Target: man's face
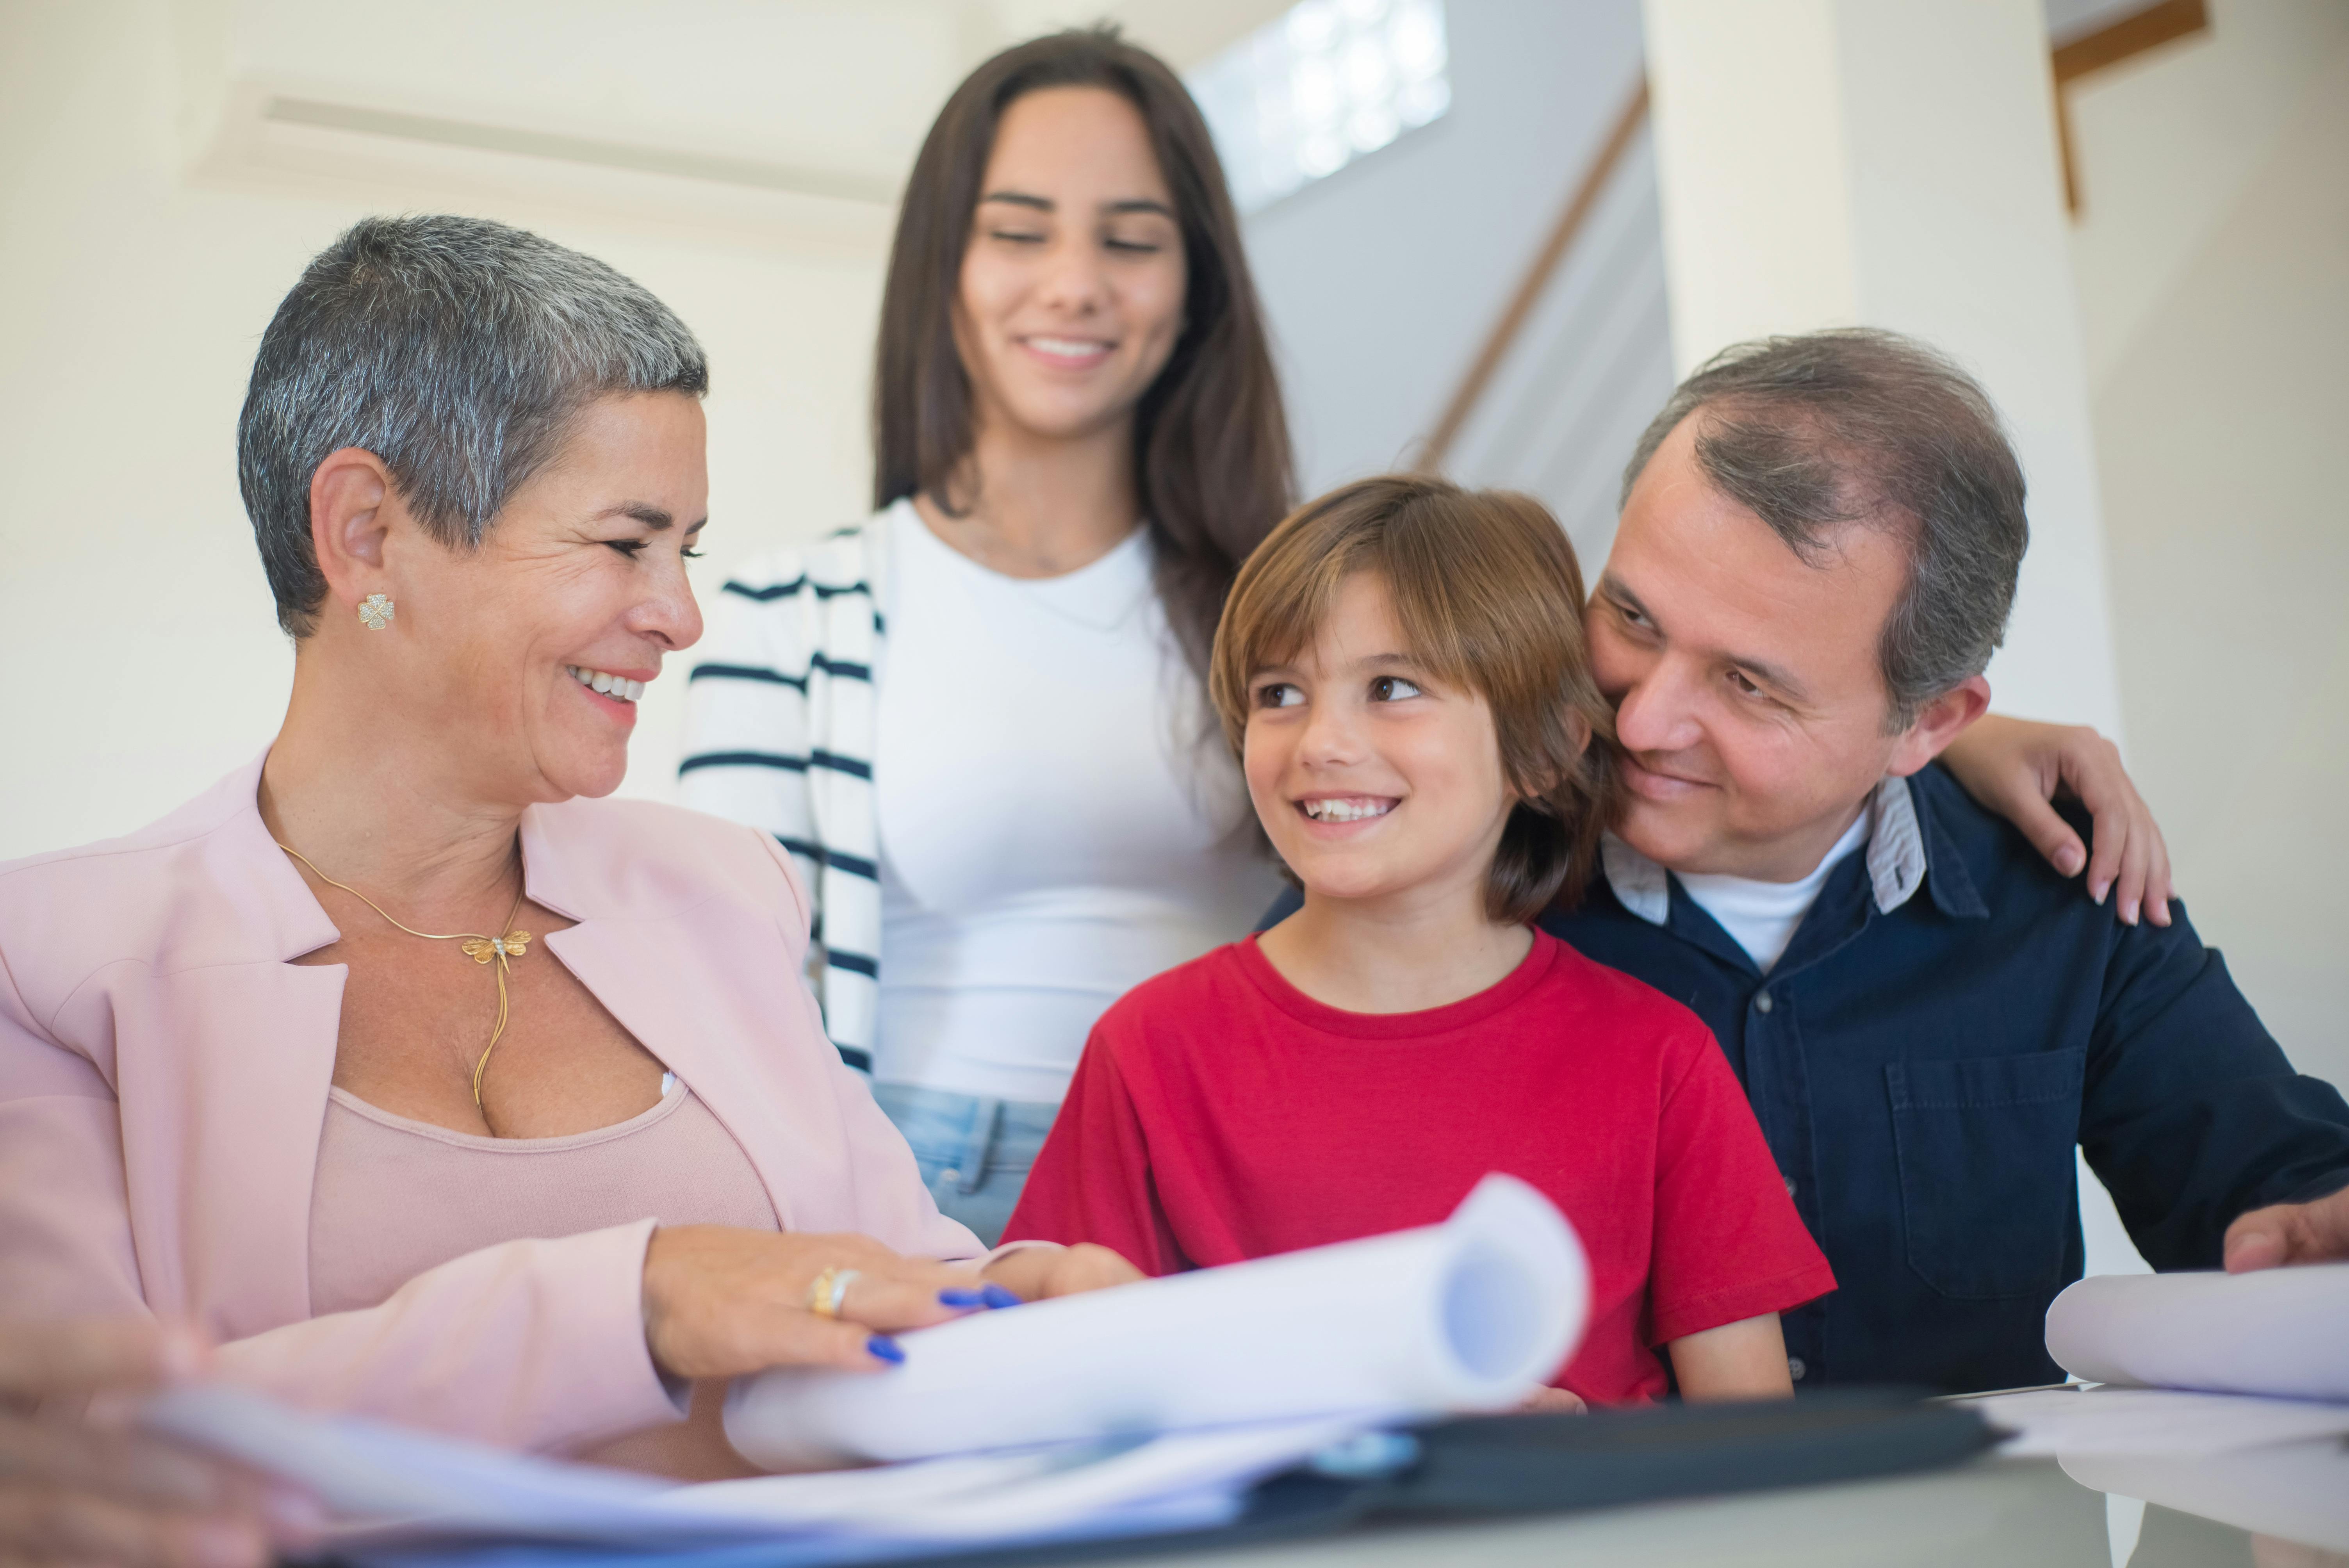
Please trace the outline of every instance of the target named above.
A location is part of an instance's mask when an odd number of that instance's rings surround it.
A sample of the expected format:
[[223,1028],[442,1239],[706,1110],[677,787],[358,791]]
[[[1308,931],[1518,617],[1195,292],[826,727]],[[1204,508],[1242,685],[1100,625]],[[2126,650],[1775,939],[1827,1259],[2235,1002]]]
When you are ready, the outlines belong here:
[[1717,491],[1705,479],[1693,452],[1701,409],[1670,434],[1635,484],[1590,607],[1588,640],[1599,687],[1618,707],[1617,735],[1628,756],[1629,806],[1618,831],[1633,847],[1671,870],[1794,882],[1814,871],[1884,777],[1920,769],[1988,700],[1980,678],[1933,705],[1907,731],[1887,733],[1889,697],[1878,665],[1878,638],[1908,579],[1907,548],[1899,536],[1861,525],[1839,531],[1825,567],[1805,563],[1757,515]]

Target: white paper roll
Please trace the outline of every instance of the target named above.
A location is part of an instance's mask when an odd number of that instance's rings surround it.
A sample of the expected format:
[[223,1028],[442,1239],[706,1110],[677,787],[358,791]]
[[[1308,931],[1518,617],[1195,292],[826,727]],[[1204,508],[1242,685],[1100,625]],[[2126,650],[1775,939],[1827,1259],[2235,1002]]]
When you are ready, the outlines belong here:
[[1588,1307],[1587,1260],[1569,1224],[1550,1202],[1519,1180],[1488,1175],[1445,1223],[968,1317],[904,1336],[906,1364],[879,1375],[782,1369],[736,1384],[724,1421],[730,1442],[750,1461],[771,1468],[853,1460],[897,1460],[1035,1443],[1354,1412],[1401,1416],[1507,1408],[1555,1373],[1578,1342]]
[[2046,1346],[2051,1357],[2073,1375],[2096,1383],[2349,1401],[2349,1264],[2321,1264],[2230,1274],[2213,1273],[2095,1276],[2073,1284],[2052,1303],[2046,1316]]

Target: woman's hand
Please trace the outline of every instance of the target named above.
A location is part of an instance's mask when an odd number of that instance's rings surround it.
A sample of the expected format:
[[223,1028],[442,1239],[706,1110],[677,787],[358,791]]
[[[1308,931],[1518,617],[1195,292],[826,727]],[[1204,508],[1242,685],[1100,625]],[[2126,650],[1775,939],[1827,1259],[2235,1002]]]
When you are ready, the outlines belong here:
[[[905,1258],[863,1234],[785,1234],[709,1224],[657,1228],[647,1251],[642,1297],[647,1345],[659,1369],[679,1378],[731,1377],[785,1365],[874,1371],[903,1358],[890,1334],[944,1321],[989,1302],[970,1266]],[[813,1311],[810,1291],[825,1269],[854,1270],[833,1317]]]
[[[2137,924],[2140,913],[2158,927],[2170,924],[2169,901],[2174,895],[2169,857],[2159,827],[2123,767],[2116,747],[2090,727],[2047,725],[1990,715],[1976,722],[1944,751],[1941,758],[1976,803],[2013,822],[2059,872],[2067,877],[2087,869],[2087,892],[2101,905],[2109,892],[2117,893],[2115,907],[2124,923]],[[2093,858],[2076,833],[2049,805],[2061,791],[2075,796],[2093,816]]]
[[140,1319],[106,1322],[0,1323],[0,1566],[68,1565],[83,1568],[265,1568],[275,1548],[301,1549],[316,1542],[316,1505],[232,1467],[117,1424],[60,1413],[61,1405],[78,1410],[93,1394],[136,1393],[200,1371],[205,1349],[193,1335]]
[[1146,1276],[1115,1251],[1094,1243],[1079,1243],[1071,1245],[1026,1248],[999,1256],[984,1271],[988,1280],[1030,1301],[1071,1295],[1138,1282]]

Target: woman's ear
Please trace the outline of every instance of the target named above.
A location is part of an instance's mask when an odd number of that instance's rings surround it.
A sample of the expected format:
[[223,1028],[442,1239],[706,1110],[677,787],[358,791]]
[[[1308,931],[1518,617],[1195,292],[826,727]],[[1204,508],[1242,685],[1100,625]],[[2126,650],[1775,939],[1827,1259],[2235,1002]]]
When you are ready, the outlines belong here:
[[327,582],[329,596],[351,608],[371,593],[386,590],[385,542],[391,524],[388,511],[397,504],[389,469],[378,456],[360,448],[343,448],[328,455],[314,472],[310,487],[309,505],[313,550],[320,571]]

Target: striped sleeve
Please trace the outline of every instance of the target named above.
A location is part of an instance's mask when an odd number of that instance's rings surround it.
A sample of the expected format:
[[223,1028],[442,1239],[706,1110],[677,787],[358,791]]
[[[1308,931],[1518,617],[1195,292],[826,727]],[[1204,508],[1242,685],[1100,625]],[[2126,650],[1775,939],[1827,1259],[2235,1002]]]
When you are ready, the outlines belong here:
[[709,606],[708,629],[690,669],[688,727],[678,791],[682,804],[761,829],[791,852],[804,887],[818,885],[821,851],[817,842],[807,777],[812,745],[808,686],[811,651],[803,606],[805,580],[795,552],[755,562],[727,583]]
[[882,632],[876,591],[885,531],[869,525],[747,564],[727,582],[709,607],[708,630],[690,671],[687,745],[680,769],[680,799],[686,805],[758,828],[789,853],[814,905],[808,971],[832,1039],[850,1067],[867,1069],[877,1020],[881,914],[872,761],[875,706],[874,674]]
[[874,676],[883,636],[877,591],[885,559],[886,522],[839,536],[809,552],[801,602],[816,634],[812,636],[808,676],[811,744],[807,781],[815,834],[824,851],[816,900],[823,920],[822,995],[831,1036],[852,1066],[867,1066],[877,1028],[882,925],[877,810],[873,767],[878,705]]

